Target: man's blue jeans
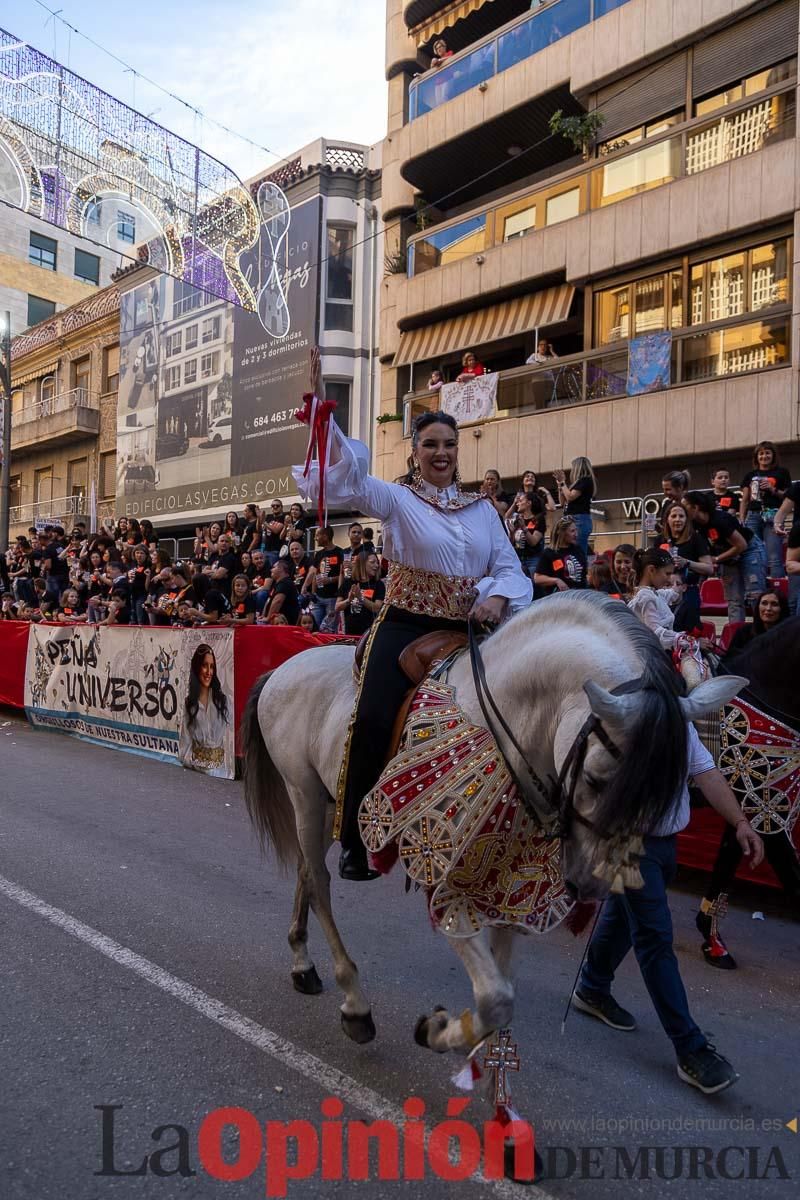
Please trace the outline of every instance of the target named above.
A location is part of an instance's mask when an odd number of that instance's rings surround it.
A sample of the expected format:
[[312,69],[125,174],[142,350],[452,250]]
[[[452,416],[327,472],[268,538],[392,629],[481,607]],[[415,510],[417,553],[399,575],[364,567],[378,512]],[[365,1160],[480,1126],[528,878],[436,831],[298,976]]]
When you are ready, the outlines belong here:
[[757,598],[767,588],[767,558],[764,544],[759,536],[754,535],[746,549],[738,558],[719,564],[719,573],[728,607],[728,621],[744,621],[746,616],[746,604],[753,606]]
[[745,525],[764,541],[770,578],[781,578],[785,576],[784,557],[784,539],[774,532],[774,520],[764,520],[762,513],[747,513]]
[[601,917],[591,941],[579,985],[583,993],[608,995],[617,969],[629,951],[633,947],[645,983],[659,1018],[679,1057],[705,1046],[707,1040],[691,1017],[673,946],[672,920],[667,897],[667,887],[674,877],[676,865],[676,837],[649,837],[644,837],[644,852],[639,864],[645,887],[641,889],[626,889],[622,895],[612,894],[606,899]]

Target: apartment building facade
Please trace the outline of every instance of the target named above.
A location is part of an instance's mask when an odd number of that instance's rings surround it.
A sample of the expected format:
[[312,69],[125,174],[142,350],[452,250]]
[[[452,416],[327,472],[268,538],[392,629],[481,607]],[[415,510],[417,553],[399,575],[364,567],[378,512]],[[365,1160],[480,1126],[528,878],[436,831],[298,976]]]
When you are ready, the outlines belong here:
[[12,340],[10,536],[14,537],[37,525],[56,524],[66,527],[76,519],[90,520],[94,498],[97,520],[114,515],[116,456],[117,397],[119,381],[119,292],[114,284],[58,313]]
[[[689,467],[697,486],[707,486],[712,468],[727,465],[736,481],[748,468],[756,441],[774,440],[795,478],[800,472],[797,383],[800,366],[797,97],[798,0],[673,0],[552,0],[548,3],[481,1],[387,0],[387,68],[390,97],[383,179],[383,219],[395,259],[381,289],[382,415],[376,455],[377,473],[392,479],[405,467],[411,418],[440,401],[425,388],[432,367],[454,380],[466,348],[499,377],[493,418],[464,426],[461,441],[462,476],[476,482],[492,466],[511,484],[528,468],[545,475],[586,454],[597,468],[602,498],[642,497],[657,490],[664,469]],[[451,53],[439,69],[430,69],[433,42],[443,36]],[[550,343],[559,357],[529,364],[541,338]],[[554,112],[571,121],[573,141],[550,127]]]

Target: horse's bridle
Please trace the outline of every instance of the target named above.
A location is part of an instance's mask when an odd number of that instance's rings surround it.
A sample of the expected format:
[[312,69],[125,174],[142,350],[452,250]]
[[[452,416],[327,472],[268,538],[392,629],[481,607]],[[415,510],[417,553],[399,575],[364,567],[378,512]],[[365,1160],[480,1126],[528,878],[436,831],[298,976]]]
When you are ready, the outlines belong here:
[[[471,621],[468,627],[468,641],[472,673],[478,699],[488,729],[494,738],[527,812],[541,829],[546,839],[568,838],[574,820],[589,829],[598,837],[604,838],[592,821],[576,811],[574,800],[577,783],[588,749],[589,737],[594,734],[612,757],[619,760],[622,753],[611,739],[597,716],[591,712],[573,741],[556,778],[549,776],[543,781],[526,756],[496,703],[488,686],[477,633]],[[504,734],[524,765],[528,778],[526,787],[511,766],[503,749],[493,718],[498,722]],[[639,684],[627,684],[614,691],[631,690]],[[533,798],[531,791],[537,796],[539,806]],[[555,824],[552,816],[555,809]]]

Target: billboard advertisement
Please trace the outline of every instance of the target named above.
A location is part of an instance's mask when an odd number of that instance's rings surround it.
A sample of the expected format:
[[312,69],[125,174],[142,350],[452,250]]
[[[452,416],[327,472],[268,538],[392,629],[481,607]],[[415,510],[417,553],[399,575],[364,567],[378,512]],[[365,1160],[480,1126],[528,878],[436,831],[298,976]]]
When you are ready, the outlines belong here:
[[290,467],[304,459],[308,430],[293,418],[306,386],[310,350],[318,339],[318,265],[321,255],[321,199],[317,197],[291,209],[282,192],[273,185],[262,185],[257,202],[263,223],[256,247],[240,259],[242,271],[258,303],[253,313],[165,274],[133,288],[121,297],[120,362],[117,433],[117,511],[130,516],[187,521],[225,506],[240,508],[245,503],[294,493]]

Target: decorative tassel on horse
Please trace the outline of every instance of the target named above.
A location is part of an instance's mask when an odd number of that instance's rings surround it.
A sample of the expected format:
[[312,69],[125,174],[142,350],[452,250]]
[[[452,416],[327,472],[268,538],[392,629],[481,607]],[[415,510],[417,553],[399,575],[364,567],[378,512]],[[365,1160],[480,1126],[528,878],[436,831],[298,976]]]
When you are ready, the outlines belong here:
[[594,868],[593,876],[610,884],[610,892],[621,895],[626,888],[638,889],[644,885],[637,861],[643,850],[643,843],[639,837],[627,840],[609,842],[608,859]]
[[331,445],[330,428],[331,417],[337,406],[335,401],[326,399],[321,401],[312,392],[303,395],[304,406],[294,413],[295,419],[310,426],[309,439],[303,474],[304,478],[308,478],[315,452],[318,464],[319,484],[317,511],[318,522],[321,527],[327,525],[326,482],[326,473],[329,465]]

